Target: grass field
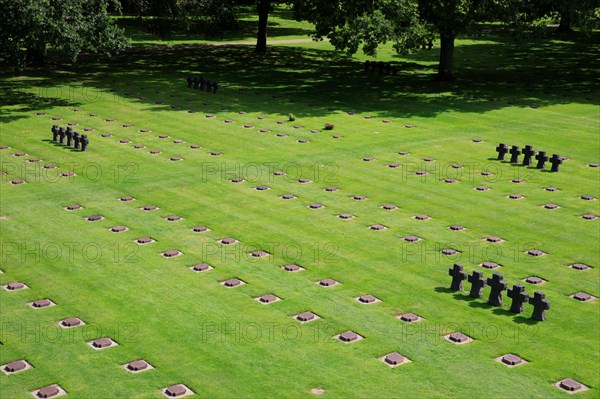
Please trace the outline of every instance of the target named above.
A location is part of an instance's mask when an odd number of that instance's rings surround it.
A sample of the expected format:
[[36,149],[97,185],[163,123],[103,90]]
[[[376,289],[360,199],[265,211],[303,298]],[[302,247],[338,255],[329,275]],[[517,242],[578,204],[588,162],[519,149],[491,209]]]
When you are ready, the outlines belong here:
[[[600,163],[597,63],[598,37],[515,43],[491,30],[458,41],[456,83],[433,83],[436,50],[399,57],[384,45],[377,58],[402,66],[398,76],[363,75],[363,57],[346,57],[322,42],[271,46],[266,57],[257,57],[249,46],[213,46],[183,41],[166,46],[140,36],[138,46],[107,64],[85,59],[79,67],[3,74],[0,144],[11,148],[1,150],[0,225],[2,248],[0,286],[19,280],[30,288],[15,292],[0,290],[0,365],[25,358],[34,368],[12,375],[0,374],[0,398],[29,398],[31,390],[57,383],[75,398],[161,398],[160,388],[183,383],[202,398],[314,397],[310,390],[323,388],[325,398],[431,397],[567,397],[554,383],[570,377],[591,388],[574,397],[597,398],[600,385],[598,300],[579,302],[568,296],[580,291],[599,297],[598,220],[583,220],[581,214],[600,214],[597,200],[583,201],[582,194],[600,198],[599,169],[587,165]],[[486,305],[488,287],[482,299],[469,299],[467,282],[464,292],[451,292],[448,270],[457,261],[467,271],[501,272],[509,286],[523,284],[529,294],[542,290],[551,304],[545,323],[530,321],[531,305],[520,316],[509,312],[509,297],[500,309]],[[558,174],[496,161],[495,146],[501,142],[567,156]],[[92,127],[88,152],[75,151],[51,141],[51,125],[75,122],[74,131]],[[203,93],[184,87],[187,73],[201,74],[224,85],[219,95]],[[397,351],[412,361],[392,369],[378,358]],[[131,375],[120,366],[141,358],[155,369]],[[529,362],[511,369],[493,359],[510,352]],[[350,329],[365,338],[347,345],[331,337]],[[442,337],[459,330],[475,341],[455,346]],[[96,351],[85,343],[103,336],[120,345]],[[59,320],[78,316],[86,325],[67,330],[57,327]],[[26,303],[47,297],[58,305],[33,311]],[[320,319],[303,325],[292,317],[312,310]],[[409,325],[395,317],[411,311],[426,319]],[[283,300],[265,306],[254,299],[264,294],[275,294]],[[365,306],[354,299],[364,293],[382,300]],[[197,274],[189,267],[205,261],[215,269]],[[219,282],[236,277],[247,284],[228,289]],[[326,277],[342,283],[325,289],[314,283]],[[539,287],[522,281],[531,275],[548,280]],[[306,269],[292,274],[281,267],[294,262]],[[183,255],[166,260],[161,251],[179,249]],[[294,22],[281,38],[298,38]],[[583,262],[593,268],[579,272],[568,265]],[[478,265],[487,260],[502,266],[492,271]],[[270,255],[258,260],[247,254],[258,249]],[[225,247],[218,239],[235,237],[239,243]],[[539,258],[524,253],[533,248],[547,253]],[[456,256],[441,255],[445,247],[461,251]],[[423,238],[414,244],[402,240],[408,234]],[[486,243],[487,236],[501,236],[503,243]],[[136,245],[139,237],[152,237],[156,242]],[[148,204],[160,208],[149,213],[139,209]],[[462,232],[448,229],[454,223],[467,227]],[[87,222],[86,216],[103,215],[101,221]],[[125,225],[128,231],[113,233],[110,228]],[[542,206],[551,202],[561,207],[552,211]],[[84,209],[65,211],[69,204],[81,205]],[[339,220],[341,213],[351,213],[355,219]],[[383,204],[396,204],[397,210],[382,210]],[[507,198],[511,193],[525,196],[520,201]],[[372,224],[383,224],[386,230],[370,230]],[[332,131],[322,130],[325,122],[336,125]],[[167,222],[169,215],[178,215],[184,220]],[[121,196],[133,196],[136,201],[120,202]],[[211,231],[192,232],[200,224]],[[10,185],[18,177],[28,184]],[[425,213],[429,221],[412,218]],[[308,209],[313,202],[325,207]]]

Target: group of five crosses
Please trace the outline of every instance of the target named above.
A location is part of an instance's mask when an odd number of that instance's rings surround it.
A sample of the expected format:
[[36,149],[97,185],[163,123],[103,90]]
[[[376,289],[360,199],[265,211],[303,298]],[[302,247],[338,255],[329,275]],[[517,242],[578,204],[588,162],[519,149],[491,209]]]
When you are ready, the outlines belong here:
[[[57,125],[53,125],[51,130],[53,137],[53,141],[58,141],[62,144],[66,144],[66,145],[82,151],[86,151],[89,141],[86,134],[79,135],[79,132],[74,132],[71,126],[66,127],[66,129]],[[66,137],[66,143],[64,142]]]
[[551,158],[547,156],[545,151],[541,151],[537,152],[533,150],[531,145],[526,145],[524,149],[520,151],[519,146],[513,145],[510,149],[505,143],[500,143],[496,148],[498,155],[497,160],[504,160],[506,154],[510,152],[511,156],[510,163],[519,163],[518,158],[522,153],[524,157],[522,161],[522,166],[532,166],[532,158],[536,158],[537,162],[536,169],[544,169],[545,163],[549,161],[552,165],[551,172],[558,172],[560,165],[564,162],[561,156],[557,154],[553,154]]
[[202,77],[198,78],[199,77],[193,77],[190,75],[188,75],[186,81],[187,79],[187,87],[190,88],[198,89],[202,91],[212,92],[217,95],[219,89],[219,85],[216,80],[210,81],[211,80],[206,80]]
[[[483,288],[489,286],[491,290],[488,300],[489,305],[498,307],[502,305],[502,292],[507,289],[507,284],[503,279],[502,273],[494,273],[492,277],[484,279],[482,271],[477,270],[473,271],[472,275],[467,276],[466,272],[463,271],[463,266],[459,264],[455,264],[449,271],[449,275],[452,276],[451,290],[460,292],[463,288],[463,282],[466,278],[471,284],[471,288],[469,296],[473,298],[480,298],[483,294]],[[534,308],[531,319],[543,322],[546,318],[545,311],[550,308],[550,302],[545,299],[545,294],[537,290],[532,298],[525,292],[525,288],[521,284],[516,284],[510,289],[508,289],[507,294],[512,300],[511,306],[509,311],[513,313],[520,313],[524,312],[523,305],[528,302],[534,306]]]

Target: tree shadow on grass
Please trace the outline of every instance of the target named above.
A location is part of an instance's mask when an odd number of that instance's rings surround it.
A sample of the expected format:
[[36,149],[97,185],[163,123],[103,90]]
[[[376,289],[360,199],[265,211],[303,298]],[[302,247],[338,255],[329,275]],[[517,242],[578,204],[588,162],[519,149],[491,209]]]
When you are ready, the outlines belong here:
[[[224,107],[235,110],[286,115],[290,112],[306,117],[323,117],[337,110],[401,118],[421,117],[428,118],[447,112],[480,113],[510,107],[528,108],[533,104],[543,106],[572,103],[597,104],[596,83],[593,55],[600,33],[595,32],[592,37],[569,41],[535,42],[516,44],[500,38],[494,43],[471,44],[460,47],[457,63],[457,81],[444,83],[433,81],[436,66],[415,56],[403,57],[404,69],[396,76],[365,75],[362,61],[332,50],[287,46],[270,46],[266,55],[257,55],[252,46],[183,45],[135,47],[109,61],[98,62],[84,56],[76,69],[78,78],[103,87],[99,91],[117,90],[110,95],[124,99],[123,93],[130,91],[129,99],[147,105],[147,111],[166,111],[175,103],[181,109],[197,107],[203,102],[211,102],[216,109]],[[207,79],[220,81],[221,89],[217,95],[189,91],[184,81],[187,74],[202,75]],[[59,83],[39,72],[34,74],[42,80],[35,86],[50,87]],[[26,82],[10,82],[11,87],[28,86]],[[19,118],[14,111],[4,118]],[[153,104],[160,99],[166,104]],[[470,59],[466,64],[460,59]],[[500,69],[491,67],[502,64]]]

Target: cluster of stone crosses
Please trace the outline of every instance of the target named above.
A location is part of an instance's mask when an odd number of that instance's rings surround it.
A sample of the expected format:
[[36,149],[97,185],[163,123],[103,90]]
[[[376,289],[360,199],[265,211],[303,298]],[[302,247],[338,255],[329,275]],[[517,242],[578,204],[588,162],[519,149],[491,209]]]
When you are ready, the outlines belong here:
[[65,144],[70,147],[81,150],[82,151],[86,151],[89,144],[89,140],[86,134],[81,134],[81,136],[79,132],[74,132],[71,126],[64,127],[60,127],[56,124],[51,127],[52,135],[52,140],[56,142],[57,141],[61,144]]
[[219,83],[215,80],[212,81],[207,79],[205,80],[203,76],[197,77],[193,77],[192,75],[188,75],[186,81],[187,79],[187,88],[193,88],[199,90],[208,92],[212,92],[213,94],[217,94],[219,89]]
[[511,154],[510,163],[519,163],[519,157],[522,153],[524,157],[521,164],[524,166],[532,166],[532,160],[534,157],[537,161],[536,169],[545,169],[545,163],[549,161],[552,165],[550,172],[559,172],[559,168],[563,161],[565,159],[558,154],[553,154],[553,156],[549,158],[544,151],[535,152],[531,145],[527,145],[521,150],[519,146],[513,145],[509,150],[509,146],[501,142],[496,148],[498,155],[497,160],[504,160],[507,153]]
[[[476,270],[468,277],[461,264],[455,264],[449,270],[449,275],[452,276],[452,280],[450,289],[454,291],[462,291],[463,287],[463,281],[467,279],[471,286],[469,296],[473,298],[478,298],[482,297],[484,287],[489,286],[491,289],[487,303],[492,306],[498,307],[502,305],[502,292],[507,289],[507,284],[503,279],[502,273],[494,273],[492,277],[484,279],[482,271]],[[550,302],[545,299],[545,294],[540,291],[536,291],[533,297],[526,293],[523,285],[519,284],[515,284],[511,289],[508,289],[507,294],[512,300],[511,306],[509,311],[513,313],[523,313],[524,309],[524,304],[528,302],[534,306],[534,308],[531,319],[538,321],[544,321],[546,318],[545,311],[550,308]]]

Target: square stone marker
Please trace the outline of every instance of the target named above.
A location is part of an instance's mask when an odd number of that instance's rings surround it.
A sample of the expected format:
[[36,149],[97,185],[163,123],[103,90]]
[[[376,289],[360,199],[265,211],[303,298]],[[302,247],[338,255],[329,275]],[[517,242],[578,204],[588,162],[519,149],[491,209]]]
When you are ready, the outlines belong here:
[[72,211],[76,210],[83,209],[80,205],[76,204],[71,204],[73,205],[69,205],[64,208],[65,210]]
[[500,267],[500,265],[494,262],[488,261],[486,261],[481,263],[480,262],[479,266],[489,269],[495,269]]
[[65,328],[65,329],[78,327],[87,324],[80,319],[76,317],[73,318],[70,318],[62,320],[58,323],[61,328]]
[[147,244],[153,242],[155,242],[155,240],[150,237],[140,237],[142,238],[138,238],[135,242],[141,245]]
[[394,368],[407,363],[411,362],[411,360],[410,360],[399,353],[397,352],[393,352],[379,358],[379,360],[383,362],[389,366],[390,367]]
[[302,323],[306,323],[320,319],[320,317],[312,312],[308,311],[306,311],[293,316],[294,319]]
[[590,388],[575,380],[570,378],[566,378],[554,384],[558,388],[571,394],[578,392],[586,391]]
[[176,257],[182,255],[182,254],[180,251],[176,250],[168,250],[160,254],[166,258],[171,258]]
[[196,272],[203,272],[208,271],[213,269],[213,267],[208,264],[204,263],[199,263],[189,268],[192,270]]
[[364,339],[364,337],[352,331],[347,331],[340,334],[334,336],[333,338],[341,341],[345,343],[350,343],[358,341]]
[[9,375],[14,374],[25,371],[29,369],[33,368],[26,360],[20,359],[22,360],[13,361],[4,365],[0,366],[0,368],[5,375]]
[[151,205],[147,205],[141,208],[144,211],[154,211],[159,209],[158,207]]
[[338,285],[340,285],[340,283],[335,280],[328,278],[315,282],[317,284],[324,287],[330,287]]
[[140,359],[140,360],[133,361],[129,363],[122,365],[123,368],[129,372],[135,374],[143,372],[154,368],[153,366],[144,360]]
[[48,299],[42,299],[31,302],[28,303],[29,306],[34,309],[38,309],[55,306],[57,305],[52,301]]
[[236,278],[231,278],[233,279],[229,279],[222,282],[220,283],[226,287],[230,288],[240,286],[245,284],[245,282],[241,280]]
[[423,214],[418,214],[414,216],[414,219],[419,220],[427,220],[431,218],[427,215]]
[[545,253],[543,251],[535,249],[533,249],[526,252],[527,254],[532,256],[536,256],[536,257],[545,255]]
[[526,282],[531,284],[538,285],[542,284],[546,282],[546,280],[536,276],[530,276],[523,280]]
[[196,394],[193,391],[183,384],[177,384],[165,388],[161,390],[161,391],[165,397],[170,398],[178,397],[183,397]]
[[270,304],[276,302],[281,301],[281,298],[278,297],[272,294],[266,294],[256,298],[253,298],[260,303],[266,305],[266,304]]
[[26,284],[19,282],[13,282],[2,286],[7,291],[15,291],[27,289],[29,288]]
[[520,357],[516,355],[512,354],[507,354],[496,358],[494,360],[508,367],[514,367],[528,363],[527,361]]
[[63,396],[67,394],[65,390],[57,384],[53,384],[33,391],[31,393],[34,397],[39,398],[54,398]]
[[104,218],[100,215],[92,215],[88,217],[87,216],[87,221],[88,221],[92,222],[101,220]]
[[100,350],[116,346],[118,346],[118,343],[109,338],[101,338],[91,341],[87,342],[88,345],[95,350]]
[[338,214],[338,218],[345,220],[349,220],[355,218],[355,216],[351,214],[342,213],[344,214]]
[[406,313],[398,316],[396,317],[402,321],[409,323],[412,323],[424,320],[425,319],[413,313]]
[[282,267],[285,271],[292,272],[298,272],[306,269],[296,264],[289,264]]
[[581,270],[579,271],[590,269],[591,267],[585,264],[581,263],[575,263],[568,266],[576,270]]
[[270,253],[267,252],[262,250],[258,250],[250,253],[252,257],[257,258],[262,258],[270,256]]
[[211,230],[206,226],[196,226],[191,229],[195,232],[205,232]]
[[367,294],[368,295],[364,295],[354,298],[357,301],[363,304],[371,304],[379,302],[381,302],[381,300],[371,295]]
[[374,224],[370,226],[369,225],[369,229],[377,231],[381,231],[387,229],[387,226],[385,226],[381,224]]
[[224,239],[220,239],[219,242],[224,245],[230,245],[234,244],[238,242],[238,240],[234,238],[222,238]]
[[587,302],[592,301],[597,298],[595,297],[594,296],[584,292],[578,292],[570,296],[572,298],[578,301],[583,302]]
[[110,231],[115,233],[122,232],[129,230],[129,228],[125,226],[115,226],[111,228]]
[[473,339],[466,335],[462,333],[458,332],[455,332],[444,336],[444,340],[445,339],[452,343],[459,345],[465,344],[470,342],[474,340]]

